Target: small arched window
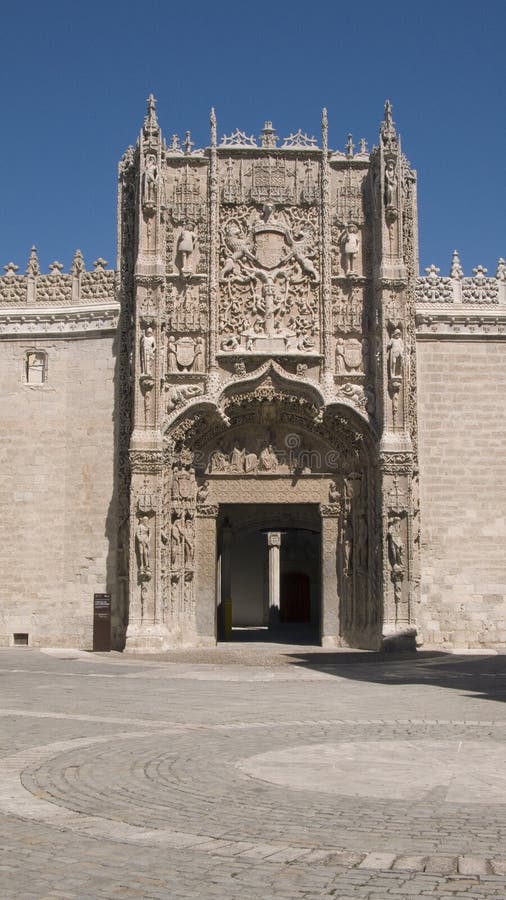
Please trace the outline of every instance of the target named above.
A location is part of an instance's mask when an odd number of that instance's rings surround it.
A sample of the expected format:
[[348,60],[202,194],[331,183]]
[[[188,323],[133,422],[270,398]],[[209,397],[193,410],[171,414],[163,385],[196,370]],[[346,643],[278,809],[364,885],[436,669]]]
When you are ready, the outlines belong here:
[[44,351],[30,350],[25,353],[25,380],[27,384],[43,384],[47,379],[47,355]]

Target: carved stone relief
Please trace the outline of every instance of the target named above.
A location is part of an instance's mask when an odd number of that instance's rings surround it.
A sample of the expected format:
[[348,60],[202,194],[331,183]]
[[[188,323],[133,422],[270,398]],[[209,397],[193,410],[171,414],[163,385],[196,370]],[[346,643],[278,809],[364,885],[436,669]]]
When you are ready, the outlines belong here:
[[254,353],[262,355],[293,353],[297,354],[314,353],[319,330],[318,319],[318,290],[319,279],[317,249],[318,219],[315,210],[295,208],[278,210],[271,204],[265,202],[261,212],[254,207],[243,206],[224,211],[222,216],[220,330],[222,335],[221,350],[227,353]]

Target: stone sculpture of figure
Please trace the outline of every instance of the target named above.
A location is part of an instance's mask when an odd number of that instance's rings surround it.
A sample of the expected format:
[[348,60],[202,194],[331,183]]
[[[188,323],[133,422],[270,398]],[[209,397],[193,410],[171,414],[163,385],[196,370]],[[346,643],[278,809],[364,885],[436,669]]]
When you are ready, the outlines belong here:
[[205,480],[199,487],[197,491],[197,503],[201,504],[205,504],[208,497],[209,491],[209,484],[210,484],[208,480]]
[[331,482],[329,488],[329,501],[332,505],[338,502],[340,498],[340,495],[337,483],[335,482]]
[[401,516],[393,515],[388,527],[388,533],[387,537],[388,543],[388,552],[390,564],[393,572],[397,573],[403,569],[403,561],[404,545],[400,534]]
[[231,335],[231,336],[223,340],[221,346],[222,350],[230,352],[236,351],[239,347],[239,343],[238,339],[235,335]]
[[184,535],[182,519],[180,516],[177,516],[172,523],[171,532],[171,563],[172,569],[177,569],[181,568],[182,564],[183,547]]
[[152,327],[148,326],[140,339],[140,354],[141,374],[146,375],[153,375],[154,371],[154,364],[156,349],[156,344]]
[[195,342],[195,346],[193,366],[193,370],[196,372],[204,372],[204,339],[201,337],[197,337]]
[[184,550],[185,562],[187,566],[192,566],[194,561],[195,545],[195,525],[192,517],[188,517],[185,521],[184,526],[183,538],[184,542]]
[[297,345],[297,350],[304,352],[311,352],[315,347],[315,342],[310,338],[305,336],[301,336],[298,340]]
[[168,372],[173,372],[178,370],[177,363],[177,350],[176,341],[174,335],[169,335],[167,343]]
[[187,272],[188,273],[192,271],[191,261],[194,250],[195,234],[188,225],[184,225],[179,236],[177,248],[180,255],[182,264],[181,267],[182,273]]
[[397,179],[394,160],[390,159],[387,163],[385,170],[384,181],[384,199],[386,208],[395,206],[395,200]]
[[229,461],[227,456],[219,448],[212,453],[211,459],[210,470],[212,472],[221,472],[229,470]]
[[275,471],[277,467],[278,461],[277,457],[273,449],[272,444],[269,444],[261,450],[258,463],[261,470],[266,471]]
[[355,262],[359,249],[360,240],[357,225],[351,224],[346,226],[342,238],[342,247],[344,260],[345,274],[351,274],[355,272]]
[[352,574],[353,546],[354,538],[354,533],[351,507],[349,507],[346,515],[344,531],[344,552],[345,574],[349,576]]
[[388,373],[390,379],[402,377],[404,354],[404,346],[401,331],[399,328],[395,328],[391,338],[387,345],[388,359]]
[[244,459],[245,453],[244,449],[241,449],[238,440],[235,440],[234,443],[230,458],[230,470],[236,472],[244,472]]
[[345,340],[342,338],[338,338],[336,345],[336,371],[338,374],[346,372],[345,359]]
[[151,531],[149,525],[149,520],[147,516],[143,516],[140,520],[136,530],[136,541],[139,559],[139,570],[140,574],[147,574],[150,570],[150,563],[149,559],[150,551],[150,545]]
[[158,173],[156,156],[154,154],[150,154],[146,160],[146,166],[144,176],[144,182],[143,203],[150,205],[156,203],[156,198],[158,182]]

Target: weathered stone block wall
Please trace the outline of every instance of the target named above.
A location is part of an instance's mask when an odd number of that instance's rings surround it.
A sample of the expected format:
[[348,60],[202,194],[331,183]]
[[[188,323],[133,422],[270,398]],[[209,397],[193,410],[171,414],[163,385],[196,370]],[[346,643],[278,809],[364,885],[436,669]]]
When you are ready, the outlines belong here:
[[[92,647],[93,593],[111,590],[115,603],[115,518],[113,504],[114,444],[114,370],[113,339],[110,335],[90,338],[3,341],[0,345],[0,419],[2,423],[0,503],[3,512],[0,522],[0,644],[11,644],[15,633],[29,634],[29,645]],[[24,384],[24,351],[34,348],[48,352],[48,379],[43,385]]]
[[419,340],[418,347],[418,401],[420,458],[422,590],[417,621],[426,643],[459,647],[506,647],[506,388],[505,343],[498,340],[453,340]]

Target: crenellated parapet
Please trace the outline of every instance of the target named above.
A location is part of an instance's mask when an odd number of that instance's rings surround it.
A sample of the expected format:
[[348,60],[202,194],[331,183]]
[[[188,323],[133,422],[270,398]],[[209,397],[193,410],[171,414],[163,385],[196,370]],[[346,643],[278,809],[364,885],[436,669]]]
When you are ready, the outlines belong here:
[[480,265],[473,268],[471,276],[465,276],[457,251],[454,251],[449,276],[440,276],[440,269],[433,264],[425,269],[426,275],[418,278],[416,288],[416,321],[418,337],[428,337],[432,335],[451,336],[473,335],[480,336],[506,333],[506,264],[503,258],[499,259],[495,276],[487,277],[487,269]]
[[4,266],[5,274],[0,277],[0,334],[21,336],[25,333],[32,335],[36,334],[111,330],[117,327],[119,305],[116,299],[116,271],[106,269],[107,263],[102,257],[94,262],[92,271],[86,271],[84,260],[80,251],[76,251],[69,273],[64,273],[62,264],[55,260],[49,267],[50,273],[41,274],[36,249],[32,247],[24,276],[19,274],[19,267],[11,262]]

